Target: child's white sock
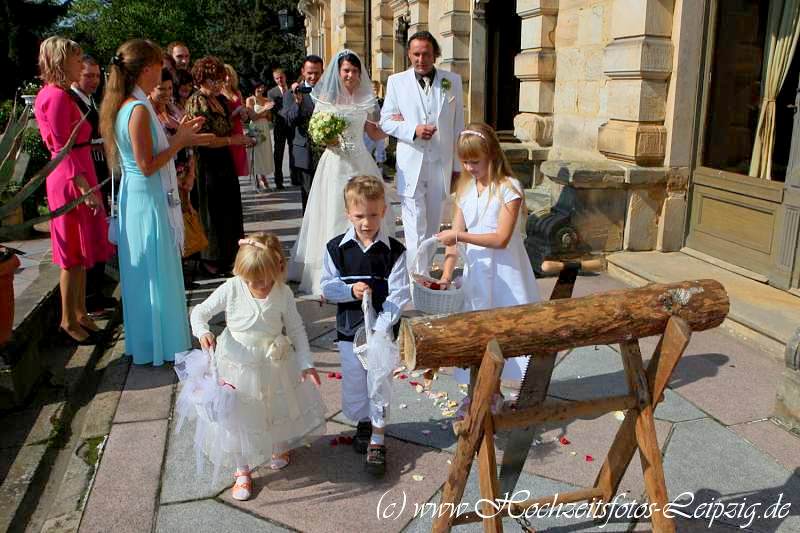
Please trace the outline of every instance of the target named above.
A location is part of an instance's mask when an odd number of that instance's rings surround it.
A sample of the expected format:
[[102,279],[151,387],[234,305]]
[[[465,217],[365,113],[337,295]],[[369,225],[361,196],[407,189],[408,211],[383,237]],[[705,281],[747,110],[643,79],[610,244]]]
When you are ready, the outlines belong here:
[[382,433],[377,433],[373,431],[370,441],[371,446],[372,445],[384,445],[384,441],[385,435]]

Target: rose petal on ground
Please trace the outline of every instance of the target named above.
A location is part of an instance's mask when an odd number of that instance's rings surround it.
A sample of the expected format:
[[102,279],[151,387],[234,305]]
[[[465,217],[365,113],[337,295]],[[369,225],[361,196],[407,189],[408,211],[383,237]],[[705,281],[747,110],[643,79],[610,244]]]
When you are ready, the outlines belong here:
[[413,386],[411,387],[415,387],[420,384],[416,381],[409,381],[409,385]]
[[334,438],[330,441],[330,445],[333,446],[337,446],[338,444],[338,440],[335,438]]
[[617,420],[621,421],[624,421],[625,417],[625,413],[622,411],[616,411],[614,412],[614,416]]
[[336,377],[336,373],[334,372],[329,372],[327,375],[328,379],[335,379]]
[[423,430],[420,432],[424,435],[430,435],[431,433],[431,431],[426,429],[427,430]]
[[560,444],[565,446],[570,444],[571,442],[567,438],[562,436],[559,440]]
[[421,385],[416,385],[416,392],[421,393],[424,391],[424,387]]
[[423,475],[415,474],[411,476],[414,481],[420,481],[424,480],[424,476]]
[[401,375],[397,376],[399,379],[403,379],[404,380],[408,378],[409,377],[405,374],[399,374]]
[[407,408],[407,404],[399,404],[398,408],[399,407],[401,409],[405,409]]
[[586,454],[585,459],[587,462],[592,462],[594,460],[592,455],[587,455]]

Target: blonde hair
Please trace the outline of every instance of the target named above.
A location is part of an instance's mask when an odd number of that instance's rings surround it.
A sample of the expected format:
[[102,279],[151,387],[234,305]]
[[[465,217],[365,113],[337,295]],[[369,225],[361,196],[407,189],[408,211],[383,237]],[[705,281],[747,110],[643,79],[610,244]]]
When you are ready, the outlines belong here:
[[[518,189],[508,178],[514,175],[513,170],[501,147],[499,140],[494,129],[487,124],[480,122],[474,122],[467,125],[460,135],[457,144],[457,153],[460,160],[479,160],[488,158],[490,162],[488,167],[489,187],[492,195],[499,195],[502,185],[512,188],[523,200],[521,207],[520,214],[526,216],[527,211],[524,199],[524,192]],[[462,163],[462,170],[456,186],[456,196],[459,200],[473,180],[472,176],[464,169]]]
[[115,125],[118,112],[124,102],[130,97],[143,70],[148,66],[155,65],[161,70],[163,54],[159,46],[152,41],[141,39],[134,39],[126,42],[121,45],[112,59],[100,111],[100,128],[110,169],[114,168],[118,160]]
[[41,44],[39,50],[39,56],[38,60],[41,79],[45,82],[61,86],[67,86],[69,82],[65,68],[65,63],[69,56],[82,53],[81,47],[76,42],[66,38],[58,36],[53,36],[44,40]]
[[226,83],[223,89],[223,93],[227,97],[235,96],[240,97],[239,84],[239,78],[233,66],[229,64],[224,64],[224,67],[226,74],[230,81]]
[[247,236],[242,240],[234,263],[233,273],[246,280],[269,279],[278,282],[284,282],[287,264],[280,241],[274,234],[259,232]]
[[345,187],[343,194],[344,196],[345,207],[349,209],[350,206],[356,203],[375,200],[385,200],[384,184],[377,178],[372,176],[356,176],[349,180]]

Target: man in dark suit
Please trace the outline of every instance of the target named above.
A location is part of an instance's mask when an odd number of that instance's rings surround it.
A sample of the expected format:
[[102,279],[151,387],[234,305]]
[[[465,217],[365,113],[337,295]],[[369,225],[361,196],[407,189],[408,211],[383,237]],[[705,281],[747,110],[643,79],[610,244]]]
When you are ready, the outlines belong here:
[[298,182],[301,187],[301,197],[303,212],[305,211],[316,167],[317,162],[314,156],[312,143],[308,135],[308,124],[314,110],[314,103],[310,96],[310,90],[321,77],[323,70],[323,61],[319,56],[310,55],[305,57],[302,68],[302,82],[294,83],[291,88],[294,97],[286,100],[280,114],[284,117],[289,127],[293,128],[294,134],[291,148],[293,156],[292,168],[293,180]]
[[[275,171],[274,177],[277,189],[283,189],[283,163],[284,153],[287,141],[291,142],[292,136],[292,130],[287,123],[285,118],[281,114],[285,98],[291,99],[290,89],[287,84],[287,80],[285,72],[282,68],[275,68],[272,73],[276,86],[268,91],[267,96],[275,104],[272,110],[273,114],[274,128],[273,132],[274,136],[274,148],[273,152]],[[299,185],[299,183],[295,183],[295,176],[291,175],[292,185]],[[292,166],[292,152],[290,149],[290,169]]]
[[[98,183],[103,181],[107,178],[109,173],[103,150],[102,139],[99,129],[99,115],[98,108],[93,98],[93,94],[97,91],[101,80],[101,72],[98,62],[91,56],[85,54],[79,81],[72,84],[69,94],[77,104],[82,114],[87,114],[87,120],[92,127],[91,152]],[[88,312],[98,313],[116,306],[116,299],[105,297],[102,292],[104,281],[105,263],[98,263],[87,272],[86,300]],[[108,214],[111,188],[110,182],[102,186],[101,190],[106,211]]]

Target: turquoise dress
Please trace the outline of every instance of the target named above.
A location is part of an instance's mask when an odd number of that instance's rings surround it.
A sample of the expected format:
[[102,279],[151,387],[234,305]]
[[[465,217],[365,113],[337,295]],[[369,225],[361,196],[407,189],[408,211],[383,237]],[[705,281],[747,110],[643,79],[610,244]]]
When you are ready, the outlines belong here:
[[[119,225],[118,250],[125,334],[126,353],[131,354],[135,364],[161,365],[166,361],[174,361],[175,353],[191,349],[191,344],[181,259],[173,239],[168,216],[167,200],[158,175],[144,176],[135,161],[128,126],[132,110],[142,102],[129,102],[122,106],[116,118],[115,131],[123,175],[119,193]],[[159,125],[150,123],[153,145],[157,145],[155,129]]]

